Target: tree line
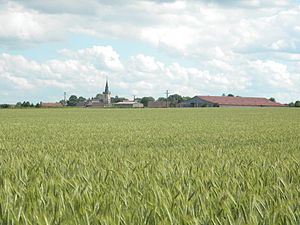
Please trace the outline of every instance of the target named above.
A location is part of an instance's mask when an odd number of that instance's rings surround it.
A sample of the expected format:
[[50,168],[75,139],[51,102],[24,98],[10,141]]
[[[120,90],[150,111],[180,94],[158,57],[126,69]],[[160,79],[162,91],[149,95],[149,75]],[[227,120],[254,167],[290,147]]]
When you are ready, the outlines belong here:
[[298,100],[299,101],[292,102],[288,104],[288,106],[293,107],[300,107],[300,101]]
[[[28,102],[30,101],[25,101],[23,102],[17,102],[15,106],[18,107],[26,107],[26,108],[30,107],[34,107],[38,108],[41,107],[40,103],[36,103],[36,104]],[[0,104],[0,108],[9,108],[13,106],[14,105],[6,104]]]
[[[160,97],[156,99],[155,98],[151,96],[147,96],[139,98],[135,98],[134,101],[141,103],[145,106],[147,107],[149,102],[152,101],[159,101],[164,102],[168,101],[169,102],[171,107],[175,107],[176,105],[177,104],[190,99],[192,98],[188,96],[182,96],[178,94],[174,94],[169,96],[167,97],[169,98],[164,97]],[[83,97],[82,96],[78,97],[75,95],[71,95],[68,100],[64,101],[65,100],[59,100],[62,105],[72,106],[76,106],[77,104],[91,100],[97,100],[101,102],[103,101],[103,96],[102,94],[98,94],[94,97],[90,98],[87,99]],[[117,95],[113,97],[111,97],[111,103],[116,103],[124,101],[129,99],[124,97],[120,97]]]

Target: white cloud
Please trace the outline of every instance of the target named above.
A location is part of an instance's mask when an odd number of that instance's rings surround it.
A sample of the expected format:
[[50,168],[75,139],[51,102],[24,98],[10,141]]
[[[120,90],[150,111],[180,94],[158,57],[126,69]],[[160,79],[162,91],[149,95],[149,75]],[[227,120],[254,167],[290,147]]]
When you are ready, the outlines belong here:
[[[127,95],[137,94],[142,95],[153,95],[157,97],[163,95],[164,90],[169,89],[174,93],[176,92],[183,95],[193,95],[206,92],[220,90],[220,92],[226,90],[228,85],[237,90],[243,90],[249,85],[248,78],[244,77],[238,79],[231,78],[229,74],[220,74],[222,73],[213,74],[207,71],[202,71],[196,68],[190,68],[184,67],[177,63],[166,65],[152,57],[140,54],[131,57],[122,71],[113,71],[108,67],[104,69],[94,67],[85,53],[90,51],[90,49],[83,49],[77,52],[82,52],[82,54],[66,54],[66,59],[57,60],[50,60],[39,63],[32,60],[28,60],[22,56],[17,56],[6,54],[0,55],[0,74],[7,79],[24,87],[39,90],[42,88],[49,88],[53,90],[59,89],[61,92],[65,90],[78,93],[81,91],[86,95],[90,94],[94,95],[101,92],[105,82],[106,76],[108,76],[112,87],[119,88],[113,92],[113,94],[124,93]],[[14,83],[6,85],[7,90],[12,90]],[[92,49],[102,49],[101,46],[96,46]],[[75,52],[64,50],[65,53],[73,53]],[[101,59],[105,63],[105,57]],[[18,67],[14,67],[17,61]]]
[[[0,72],[9,85],[18,83],[26,86],[24,79],[30,84],[36,86],[43,84],[48,87],[65,88],[76,92],[90,86],[89,94],[101,86],[106,76],[124,93],[136,93],[143,94],[143,88],[150,95],[161,95],[161,90],[171,89],[175,92],[192,95],[198,93],[216,94],[222,92],[240,92],[246,94],[262,94],[290,92],[292,97],[299,93],[296,87],[300,84],[299,75],[300,27],[299,29],[300,13],[299,3],[291,0],[224,0],[183,1],[135,0],[99,0],[76,1],[68,0],[60,1],[56,0],[44,2],[33,0],[24,1],[18,0],[0,2],[0,48],[7,49],[28,48],[39,44],[67,40],[67,36],[82,33],[107,39],[127,40],[150,44],[156,49],[173,57],[174,63],[167,65],[163,60],[159,61],[143,52],[130,57],[128,61],[121,62],[119,54],[124,52],[116,52],[112,46],[98,46],[77,50],[62,49],[59,58],[41,62],[29,60],[22,56],[3,54],[0,58]],[[194,68],[182,66],[181,60],[192,62]],[[22,79],[14,82],[12,77]],[[265,91],[265,86],[271,89]]]
[[69,88],[73,88],[74,86],[73,84],[69,84],[64,82],[60,82],[56,80],[43,80],[37,79],[36,83],[40,86],[40,85],[44,87],[44,86],[57,87],[63,89]]
[[105,67],[106,69],[120,71],[124,69],[124,68],[119,58],[119,56],[117,52],[115,52],[111,46],[95,46],[86,49],[82,49],[75,51],[64,49],[58,52],[61,54],[70,57],[82,60],[86,62],[93,63],[95,66],[100,65]]
[[[138,1],[134,0],[120,1],[102,1],[92,0],[75,2],[71,0],[42,2],[36,0],[16,1],[3,3],[0,12],[0,39],[5,47],[15,47],[25,43],[37,43],[61,40],[66,38],[69,33],[83,33],[100,37],[115,39],[122,39],[146,42],[174,56],[181,56],[198,61],[204,58],[213,60],[216,46],[221,47],[224,52],[251,52],[296,50],[299,45],[299,31],[300,9],[298,5],[288,0],[272,0],[214,1]],[[107,65],[112,64],[111,68],[120,69],[122,66],[108,60]],[[98,49],[91,49],[94,55],[98,53]]]
[[30,89],[34,87],[33,85],[28,82],[28,80],[22,77],[17,77],[10,74],[11,73],[3,72],[5,73],[0,73],[0,77],[3,83],[8,82],[10,86],[14,89]]
[[283,89],[295,92],[299,89],[298,87],[300,83],[300,74],[298,73],[293,73],[289,72],[287,66],[283,64],[277,62],[271,61],[266,61],[256,60],[258,61],[250,62],[252,68],[261,75],[261,80],[265,80],[267,84],[268,84],[278,89]]
[[21,4],[17,4],[9,2],[5,3],[0,3],[0,40],[1,42],[0,47],[7,49],[11,48],[15,49],[29,47],[34,45],[34,44],[47,42],[52,41],[61,41],[65,39],[67,35],[67,28],[66,23],[62,23],[61,20],[67,22],[67,19],[65,20],[64,16],[59,17],[51,15],[43,14],[33,10],[24,8]]
[[[155,1],[100,1],[92,0],[84,1],[56,0],[42,3],[36,0],[30,0],[25,2],[21,1],[3,4],[0,21],[10,21],[1,24],[0,36],[4,40],[10,39],[45,42],[67,38],[66,34],[72,32],[82,32],[92,35],[108,38],[127,39],[143,41],[170,52],[172,54],[181,54],[185,56],[195,55],[195,51],[199,56],[204,52],[206,54],[216,46],[225,46],[241,50],[251,48],[272,48],[277,50],[288,46],[290,48],[296,45],[293,40],[288,40],[288,45],[283,45],[279,42],[284,42],[297,32],[298,23],[300,16],[299,7],[286,0],[265,1],[259,0],[227,1],[169,1],[165,2]],[[258,8],[254,11],[248,8]],[[237,10],[235,6],[242,6]]]

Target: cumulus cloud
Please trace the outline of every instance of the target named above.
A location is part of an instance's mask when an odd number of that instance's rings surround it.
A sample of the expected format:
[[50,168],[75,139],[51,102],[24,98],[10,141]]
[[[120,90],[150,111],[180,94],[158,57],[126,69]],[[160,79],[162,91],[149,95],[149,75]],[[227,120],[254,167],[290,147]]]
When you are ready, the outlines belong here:
[[28,80],[22,77],[17,77],[10,74],[10,73],[5,72],[0,74],[0,78],[2,79],[2,82],[7,83],[14,89],[29,89],[33,88],[33,85],[28,82]]
[[[97,68],[93,63],[94,59],[89,60],[85,53],[90,52],[94,53],[93,49],[108,49],[117,54],[113,49],[101,46],[74,51],[64,50],[60,52],[68,53],[64,59],[47,60],[43,62],[37,62],[33,60],[29,60],[22,56],[5,54],[0,55],[0,77],[7,81],[6,88],[11,91],[15,88],[16,84],[18,88],[29,88],[33,90],[40,90],[43,88],[51,88],[53,90],[62,92],[66,90],[69,92],[82,93],[81,95],[95,95],[101,92],[107,76],[112,86],[113,94],[125,93],[126,97],[135,94],[142,96],[147,95],[152,95],[156,97],[161,96],[167,88],[173,93],[178,93],[184,95],[189,95],[202,94],[218,90],[226,91],[229,84],[231,89],[242,90],[246,88],[250,85],[248,77],[242,77],[238,79],[230,77],[230,74],[212,73],[195,68],[182,66],[178,63],[174,63],[167,65],[159,61],[152,57],[140,54],[131,57],[124,65],[121,71],[112,69],[109,66],[104,68]],[[106,57],[101,57],[97,59],[101,65],[106,62]]]
[[[174,59],[174,63],[167,64],[143,53],[131,56],[128,60],[120,61],[120,52],[116,52],[112,46],[95,46],[78,50],[62,49],[58,58],[41,62],[10,54],[2,54],[0,61],[0,72],[7,85],[27,83],[37,86],[41,85],[80,92],[84,86],[88,95],[103,83],[107,75],[122,94],[160,95],[161,90],[170,89],[174,92],[190,95],[199,94],[218,94],[222,92],[237,92],[241,95],[272,95],[272,93],[291,93],[291,97],[300,94],[296,87],[300,84],[299,76],[300,16],[300,6],[296,1],[288,0],[201,0],[165,0],[122,0],[100,1],[96,0],[60,1],[56,0],[44,2],[33,0],[24,1],[15,0],[0,2],[0,48],[5,49],[29,48],[44,43],[66,41],[69,35],[85,34],[110,40],[128,40],[148,44]],[[185,67],[180,63],[182,59],[192,62],[194,67]],[[284,102],[289,97],[281,97]],[[13,77],[22,79],[17,81]]]
[[[10,1],[6,3],[0,3],[0,47],[6,49],[17,49],[31,47],[37,44],[51,42],[55,42],[64,40],[67,36],[67,26],[66,24],[69,19],[63,17],[59,18],[51,15],[43,14],[33,10],[25,8],[20,4],[11,3]],[[62,23],[61,20],[65,20],[66,23]]]
[[[246,51],[253,49],[283,50],[296,48],[298,41],[294,39],[293,35],[300,35],[297,28],[300,17],[299,6],[287,0],[251,0],[235,1],[231,0],[223,1],[215,0],[193,1],[138,1],[134,0],[112,1],[101,1],[93,0],[73,2],[69,0],[59,1],[55,0],[42,3],[36,0],[28,1],[16,1],[4,3],[0,14],[2,22],[0,36],[4,40],[14,39],[18,41],[47,42],[66,38],[68,33],[83,33],[108,38],[137,40],[149,43],[172,54],[179,54],[190,57],[195,56],[200,57],[203,53],[209,57],[209,52],[216,46],[221,46],[238,51]],[[232,6],[244,6],[238,10]],[[256,7],[256,11],[248,9],[252,7]]]
[[266,61],[257,60],[257,61],[250,62],[251,66],[255,71],[256,72],[261,75],[260,79],[266,81],[263,83],[266,83],[270,85],[279,90],[281,89],[284,90],[288,90],[294,92],[296,92],[300,83],[300,74],[298,73],[293,73],[293,74],[289,71],[288,70],[287,65],[276,62],[270,60]]
[[92,63],[97,66],[105,67],[106,69],[119,71],[124,69],[122,64],[119,58],[119,54],[113,50],[114,49],[110,46],[95,46],[86,49],[82,49],[75,51],[64,49],[58,52],[61,54],[70,57],[78,59],[83,60],[86,62]]

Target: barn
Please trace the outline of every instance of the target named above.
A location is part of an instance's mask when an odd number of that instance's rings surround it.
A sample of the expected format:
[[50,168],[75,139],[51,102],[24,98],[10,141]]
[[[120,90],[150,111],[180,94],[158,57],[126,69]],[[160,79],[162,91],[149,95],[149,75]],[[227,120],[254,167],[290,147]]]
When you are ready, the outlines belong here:
[[196,96],[191,99],[180,103],[177,105],[180,107],[285,107],[285,105],[279,103],[273,102],[265,98],[249,97],[239,97],[219,96]]

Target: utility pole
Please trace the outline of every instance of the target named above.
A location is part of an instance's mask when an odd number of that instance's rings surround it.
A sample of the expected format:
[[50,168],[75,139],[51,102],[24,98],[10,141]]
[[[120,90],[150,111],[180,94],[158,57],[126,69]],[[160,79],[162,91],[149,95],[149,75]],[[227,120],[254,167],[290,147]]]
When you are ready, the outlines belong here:
[[169,91],[167,89],[165,95],[166,93],[166,108],[168,108],[168,103]]
[[136,95],[133,95],[133,101],[135,102]]
[[66,106],[66,92],[64,92],[64,106]]

